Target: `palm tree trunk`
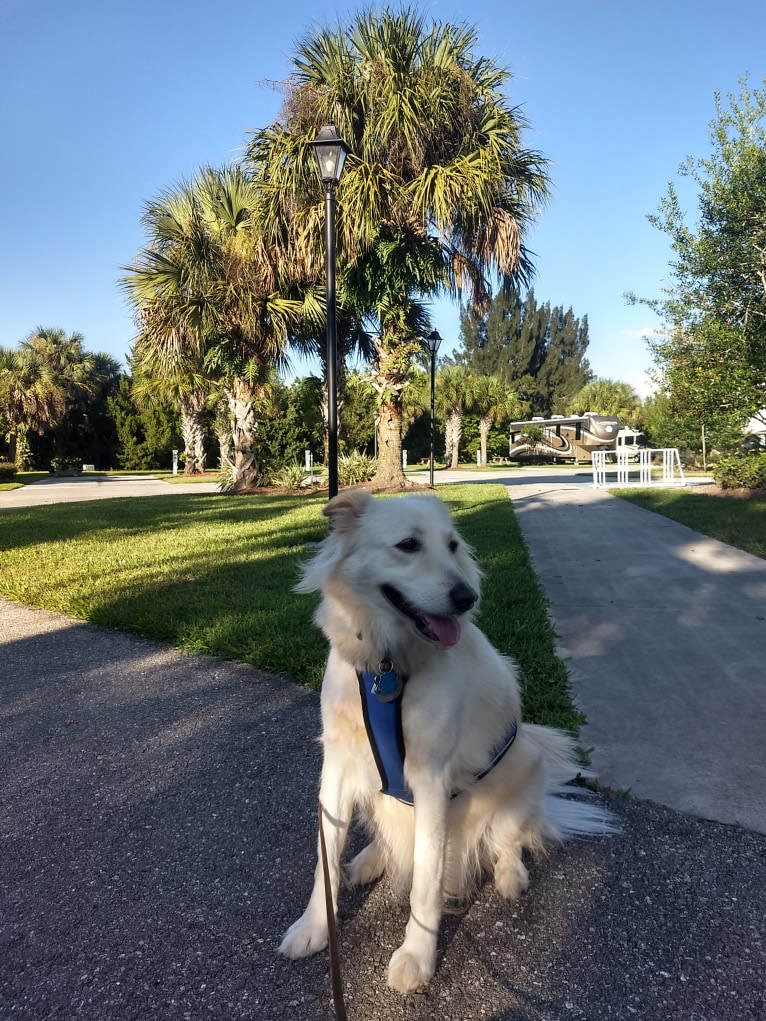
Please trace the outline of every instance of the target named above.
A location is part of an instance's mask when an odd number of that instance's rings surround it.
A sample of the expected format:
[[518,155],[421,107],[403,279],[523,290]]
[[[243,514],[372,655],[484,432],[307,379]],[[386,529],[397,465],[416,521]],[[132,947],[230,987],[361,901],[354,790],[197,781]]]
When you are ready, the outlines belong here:
[[406,386],[411,354],[408,349],[403,352],[395,329],[385,328],[376,342],[377,368],[373,383],[380,396],[379,416],[377,424],[378,444],[378,457],[376,473],[372,481],[373,485],[388,488],[405,488],[407,484],[402,465],[403,390]]
[[225,389],[230,419],[233,456],[229,461],[230,476],[227,491],[236,492],[248,489],[256,483],[258,468],[254,447],[255,443],[256,419],[252,391],[248,383],[240,377],[235,377]]
[[482,415],[479,420],[480,442],[480,466],[487,467],[487,450],[488,436],[493,420],[492,416],[486,415]]
[[181,401],[181,433],[184,444],[185,464],[184,475],[192,475],[204,472],[205,460],[203,411],[204,407],[204,396],[201,401],[194,395]]
[[[320,402],[323,432],[323,464],[327,467],[329,459],[329,399],[326,374],[325,372]],[[338,439],[340,444],[340,434],[342,430],[345,387],[345,372],[340,365],[336,373],[337,388],[336,399],[337,425],[339,434]]]
[[448,425],[451,449],[446,452],[451,458],[451,467],[454,471],[458,466],[460,441],[462,434],[462,414],[458,411],[452,410],[448,416]]
[[407,482],[402,466],[402,427],[403,417],[401,401],[383,401],[379,407],[378,430],[378,455],[377,470],[373,480],[374,485],[405,488]]
[[8,458],[9,462],[15,464],[17,455],[17,429],[15,426],[11,426],[9,434],[9,447]]
[[231,463],[231,458],[232,430],[228,410],[228,404],[225,397],[218,402],[213,428],[219,445],[219,463],[222,470],[226,471]]

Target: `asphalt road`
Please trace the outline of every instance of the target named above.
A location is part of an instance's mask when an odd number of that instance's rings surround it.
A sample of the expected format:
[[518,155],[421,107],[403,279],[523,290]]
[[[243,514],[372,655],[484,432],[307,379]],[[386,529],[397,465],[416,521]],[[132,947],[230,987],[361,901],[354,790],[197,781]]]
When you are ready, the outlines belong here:
[[[303,907],[311,885],[315,843],[314,811],[319,767],[317,698],[292,684],[240,665],[192,655],[0,601],[0,1018],[4,1021],[148,1021],[333,1019],[326,954],[301,962],[287,962],[275,953],[281,933]],[[571,844],[533,865],[531,888],[516,905],[504,904],[487,885],[465,916],[448,916],[443,926],[437,975],[426,992],[403,999],[385,988],[385,963],[403,936],[407,909],[391,900],[386,884],[342,894],[340,946],[350,1020],[421,1019],[516,1021],[762,1021],[766,1015],[766,837],[742,828],[705,821],[645,801],[610,798],[624,826],[620,836]]]

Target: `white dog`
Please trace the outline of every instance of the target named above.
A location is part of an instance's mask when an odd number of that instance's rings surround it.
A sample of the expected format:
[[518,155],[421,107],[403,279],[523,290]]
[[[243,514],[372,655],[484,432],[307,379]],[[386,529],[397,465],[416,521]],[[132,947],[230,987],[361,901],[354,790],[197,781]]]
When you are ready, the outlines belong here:
[[[570,834],[605,833],[611,829],[610,815],[595,804],[561,797],[563,785],[584,771],[575,762],[571,738],[557,730],[521,723],[519,692],[514,664],[499,654],[471,620],[478,600],[480,571],[442,502],[428,495],[375,499],[366,490],[348,490],[331,500],[324,509],[332,529],[305,571],[297,590],[323,593],[316,619],[331,643],[321,696],[323,763],[320,792],[333,904],[337,906],[341,854],[353,812],[358,811],[372,828],[372,840],[347,867],[352,884],[368,883],[387,873],[399,887],[409,891],[411,913],[403,942],[390,959],[387,983],[405,994],[428,982],[435,970],[438,929],[445,895],[462,897],[491,869],[499,894],[513,899],[529,882],[521,851]],[[307,909],[285,934],[279,950],[292,959],[313,954],[328,945],[328,931],[323,874],[320,861]]]

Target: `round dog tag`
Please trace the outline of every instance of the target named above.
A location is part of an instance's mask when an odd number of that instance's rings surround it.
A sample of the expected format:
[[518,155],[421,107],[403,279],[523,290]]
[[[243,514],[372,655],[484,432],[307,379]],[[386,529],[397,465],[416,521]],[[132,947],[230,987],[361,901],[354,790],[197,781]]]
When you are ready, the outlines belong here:
[[371,691],[380,702],[388,702],[393,701],[401,695],[403,688],[403,683],[401,677],[391,669],[374,676]]

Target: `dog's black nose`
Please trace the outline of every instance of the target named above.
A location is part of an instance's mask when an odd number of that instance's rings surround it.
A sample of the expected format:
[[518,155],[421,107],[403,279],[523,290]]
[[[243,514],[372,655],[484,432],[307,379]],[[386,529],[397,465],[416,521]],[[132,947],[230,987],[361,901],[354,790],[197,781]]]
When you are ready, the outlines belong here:
[[454,608],[457,613],[463,613],[469,610],[475,603],[477,599],[477,594],[467,585],[461,581],[454,585],[449,594],[450,600]]

